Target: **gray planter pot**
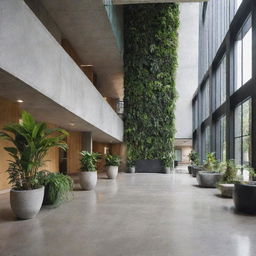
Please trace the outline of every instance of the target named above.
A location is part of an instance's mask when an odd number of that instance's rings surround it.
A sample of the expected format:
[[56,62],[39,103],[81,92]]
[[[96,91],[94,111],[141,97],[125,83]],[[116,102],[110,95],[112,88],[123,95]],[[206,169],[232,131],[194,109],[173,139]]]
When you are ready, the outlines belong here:
[[133,167],[128,167],[128,173],[135,173],[135,166],[131,166]]
[[202,168],[201,167],[193,166],[191,167],[192,177],[197,177],[197,173],[200,171],[202,171]]
[[199,171],[197,175],[197,180],[200,187],[211,188],[215,188],[218,182],[220,181],[223,174],[215,172],[201,171]]
[[220,183],[219,188],[221,192],[221,196],[227,198],[231,198],[233,197],[234,185],[235,184],[221,184]]
[[21,191],[11,190],[10,193],[10,202],[12,210],[17,218],[20,219],[30,219],[36,216],[40,210],[43,202],[44,194],[44,187],[40,187],[42,188],[31,190],[25,190]]
[[171,168],[169,167],[164,167],[164,170],[165,174],[170,174],[171,172]]
[[97,183],[97,172],[95,171],[93,172],[81,171],[79,175],[80,180],[80,184],[83,190],[87,190],[88,191],[94,189]]
[[106,170],[108,178],[111,179],[116,179],[118,172],[118,166],[107,166]]

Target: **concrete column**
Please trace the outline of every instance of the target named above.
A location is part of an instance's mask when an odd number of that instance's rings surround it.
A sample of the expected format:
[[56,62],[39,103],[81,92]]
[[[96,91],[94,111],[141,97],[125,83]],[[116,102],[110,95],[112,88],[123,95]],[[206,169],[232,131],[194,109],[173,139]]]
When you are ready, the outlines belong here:
[[93,147],[92,140],[92,133],[90,132],[83,132],[82,135],[82,150],[85,150],[89,152],[92,152],[92,145]]

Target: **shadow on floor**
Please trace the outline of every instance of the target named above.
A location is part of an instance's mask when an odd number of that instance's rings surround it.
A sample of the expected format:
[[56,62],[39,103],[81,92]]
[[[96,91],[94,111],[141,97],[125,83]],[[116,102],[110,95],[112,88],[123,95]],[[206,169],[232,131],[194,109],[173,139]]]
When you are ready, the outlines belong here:
[[17,220],[15,216],[13,214],[11,209],[2,209],[0,213],[0,223],[8,221],[15,221]]

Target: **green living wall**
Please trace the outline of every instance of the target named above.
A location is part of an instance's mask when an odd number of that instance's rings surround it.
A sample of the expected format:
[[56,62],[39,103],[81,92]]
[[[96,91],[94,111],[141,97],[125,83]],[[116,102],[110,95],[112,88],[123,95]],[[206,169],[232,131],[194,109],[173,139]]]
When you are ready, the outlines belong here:
[[176,98],[175,79],[177,63],[178,30],[179,24],[179,4],[171,3],[169,4],[151,4],[129,5],[124,8],[124,33],[125,37],[124,64],[125,74],[124,81],[125,94],[124,101],[125,111],[124,115],[125,131],[125,139],[128,149],[128,156],[131,160],[150,159],[170,159],[170,155],[173,151],[173,144],[175,133],[175,117],[174,113]]

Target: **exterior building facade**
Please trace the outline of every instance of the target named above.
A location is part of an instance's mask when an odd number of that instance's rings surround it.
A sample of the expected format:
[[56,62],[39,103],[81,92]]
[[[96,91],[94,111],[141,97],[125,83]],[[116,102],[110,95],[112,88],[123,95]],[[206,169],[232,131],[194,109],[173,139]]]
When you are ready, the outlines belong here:
[[256,125],[254,116],[256,112],[256,98],[255,91],[256,67],[256,33],[255,29],[256,25],[256,2],[253,0],[211,0],[204,3],[200,3],[199,24],[200,22],[199,35],[199,85],[193,99],[193,148],[200,153],[202,162],[205,158],[207,152],[216,152],[217,160],[233,159],[239,165],[256,167],[256,160],[254,152],[256,151],[254,140],[256,135]]

